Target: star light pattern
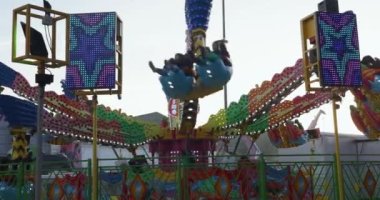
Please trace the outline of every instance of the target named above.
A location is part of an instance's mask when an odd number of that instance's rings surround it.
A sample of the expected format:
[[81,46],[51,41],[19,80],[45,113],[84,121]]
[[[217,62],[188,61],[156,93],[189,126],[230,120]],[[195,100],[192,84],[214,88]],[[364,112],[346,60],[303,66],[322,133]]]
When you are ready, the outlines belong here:
[[360,60],[358,36],[357,29],[356,16],[353,12],[337,13],[317,12],[317,18],[318,40],[320,56],[321,85],[326,86],[357,87],[362,85],[360,64]]
[[71,14],[70,16],[70,62],[66,72],[66,81],[68,89],[111,89],[115,87],[116,55],[115,48],[116,42],[115,33],[117,16],[115,12],[109,12],[105,13]]

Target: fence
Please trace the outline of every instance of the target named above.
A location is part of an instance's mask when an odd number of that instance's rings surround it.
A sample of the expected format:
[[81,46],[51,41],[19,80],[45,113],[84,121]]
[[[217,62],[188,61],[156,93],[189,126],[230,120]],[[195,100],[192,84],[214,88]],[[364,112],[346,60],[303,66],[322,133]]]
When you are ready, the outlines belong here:
[[[42,168],[42,187],[43,200],[52,199],[91,199],[89,198],[91,191],[89,186],[91,183],[91,173],[90,171],[91,161],[75,161],[83,167],[73,168],[73,162],[67,162],[57,161],[55,162],[44,162]],[[34,163],[26,163],[21,162],[17,163],[0,164],[0,200],[34,200]]]
[[[151,157],[146,160],[118,160],[119,165],[115,166],[115,160],[103,159],[98,160],[104,164],[99,167],[99,200],[160,199],[294,199],[298,200],[305,199],[325,200],[330,199],[338,199],[337,166],[333,155],[283,155],[279,156],[261,155],[259,159],[252,161],[245,157],[209,157],[210,162],[201,164],[196,162],[198,158],[187,157],[173,158],[173,163],[165,165],[160,165],[151,161]],[[91,160],[81,162],[81,167],[72,168],[72,162],[45,162],[43,166],[43,199],[67,199],[86,200],[91,198]],[[380,155],[362,155],[358,157],[342,155],[342,167],[344,190],[344,199],[380,199],[380,189],[378,184],[380,177]],[[0,199],[34,199],[33,179],[34,175],[33,164],[29,163],[12,163],[0,165]]]

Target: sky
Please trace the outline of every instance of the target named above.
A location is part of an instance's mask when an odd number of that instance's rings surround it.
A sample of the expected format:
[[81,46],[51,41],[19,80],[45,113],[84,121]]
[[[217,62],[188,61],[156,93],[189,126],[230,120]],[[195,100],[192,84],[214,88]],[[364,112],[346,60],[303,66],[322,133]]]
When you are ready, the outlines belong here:
[[[50,0],[53,9],[68,13],[82,13],[116,11],[123,22],[124,52],[123,51],[124,63],[122,100],[118,100],[116,96],[99,96],[99,103],[121,110],[129,115],[134,116],[152,112],[168,113],[166,99],[158,79],[158,75],[152,72],[148,66],[148,61],[152,61],[158,66],[162,66],[164,60],[173,57],[175,53],[184,53],[186,48],[185,39],[186,26],[183,0]],[[253,0],[225,0],[226,18],[226,33],[227,45],[234,65],[232,78],[228,84],[228,102],[238,101],[241,95],[246,94],[257,84],[261,84],[265,80],[270,80],[275,73],[280,73],[286,66],[293,66],[302,55],[301,50],[300,20],[306,16],[316,11],[319,0],[267,0],[263,1]],[[368,55],[377,56],[380,51],[378,38],[380,34],[378,11],[380,1],[374,0],[341,0],[339,6],[341,12],[352,10],[357,16],[359,40],[361,57]],[[25,4],[31,4],[42,5],[42,0],[1,0],[0,37],[0,61],[10,66],[24,75],[33,84],[36,67],[23,65],[11,62],[11,38],[12,10]],[[224,107],[223,91],[221,91],[201,99],[197,127],[207,122],[209,116]],[[214,41],[222,38],[222,0],[214,0],[207,33],[207,44],[210,45]],[[339,132],[346,133],[359,134],[350,117],[349,106],[354,104],[353,97],[347,93],[338,111]],[[332,107],[330,103],[320,107],[327,113],[319,120],[319,128],[325,132],[333,132],[332,113]],[[60,94],[61,90],[59,81],[65,78],[65,68],[50,70],[54,75],[54,83],[45,87],[48,91],[53,90]],[[317,109],[306,114],[299,119],[306,128],[318,111]],[[305,94],[305,89],[303,85],[287,98]],[[12,94],[11,90],[5,90],[5,94]]]

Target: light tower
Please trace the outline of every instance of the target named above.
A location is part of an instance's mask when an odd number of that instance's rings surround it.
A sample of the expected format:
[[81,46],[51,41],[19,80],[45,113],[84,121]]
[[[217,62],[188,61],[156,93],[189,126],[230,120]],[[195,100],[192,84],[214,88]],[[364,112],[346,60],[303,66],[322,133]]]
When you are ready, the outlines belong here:
[[337,179],[339,191],[338,195],[338,199],[344,199],[343,182],[341,168],[338,129],[337,114],[336,110],[340,107],[336,103],[341,100],[341,95],[348,89],[362,86],[359,46],[357,28],[356,15],[351,11],[339,13],[338,0],[324,0],[318,4],[318,11],[308,16],[301,20],[302,51],[304,68],[304,79],[307,92],[327,91],[331,91],[332,95],[332,101],[334,126],[334,130],[336,142],[336,147]]
[[[15,62],[37,66],[37,73],[35,77],[35,80],[38,85],[38,95],[37,126],[37,131],[36,135],[37,141],[36,164],[35,181],[35,199],[41,199],[42,179],[41,181],[42,155],[42,131],[43,129],[42,118],[44,99],[45,85],[49,84],[53,82],[53,74],[45,74],[45,69],[50,68],[57,68],[67,65],[68,61],[68,43],[63,44],[65,50],[63,59],[57,59],[57,34],[60,33],[68,40],[68,32],[63,31],[62,33],[58,32],[58,23],[66,22],[66,28],[69,16],[65,13],[53,10],[46,0],[43,7],[28,4],[20,7],[13,10],[12,37],[12,61]],[[17,50],[20,46],[18,43],[17,38],[18,22],[20,22],[25,38],[25,45],[23,53],[20,55]],[[47,34],[48,38],[44,38],[48,42],[49,48],[47,48],[43,36],[40,31],[32,27],[32,22],[36,21],[39,22],[48,30],[52,27],[52,32]],[[19,21],[19,18],[25,18],[25,21]],[[50,16],[51,12],[54,16]]]

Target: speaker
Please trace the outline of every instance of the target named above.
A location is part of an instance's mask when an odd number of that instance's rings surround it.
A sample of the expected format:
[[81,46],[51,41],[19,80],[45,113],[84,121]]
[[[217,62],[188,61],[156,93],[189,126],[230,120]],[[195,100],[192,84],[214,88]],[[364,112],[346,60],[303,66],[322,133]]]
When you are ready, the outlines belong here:
[[324,0],[318,4],[318,11],[328,12],[339,13],[339,9],[338,0]]
[[45,85],[48,84],[52,83],[54,78],[53,79],[53,75],[49,74],[37,74],[36,73],[35,78],[36,83]]
[[[31,27],[30,28],[30,37],[31,38],[26,38],[27,41],[29,39],[30,45],[30,54],[36,56],[44,57],[47,58],[48,56],[48,51],[45,44],[43,37],[43,36],[40,32],[35,29]],[[26,25],[24,22],[20,22],[25,36],[26,36]]]

